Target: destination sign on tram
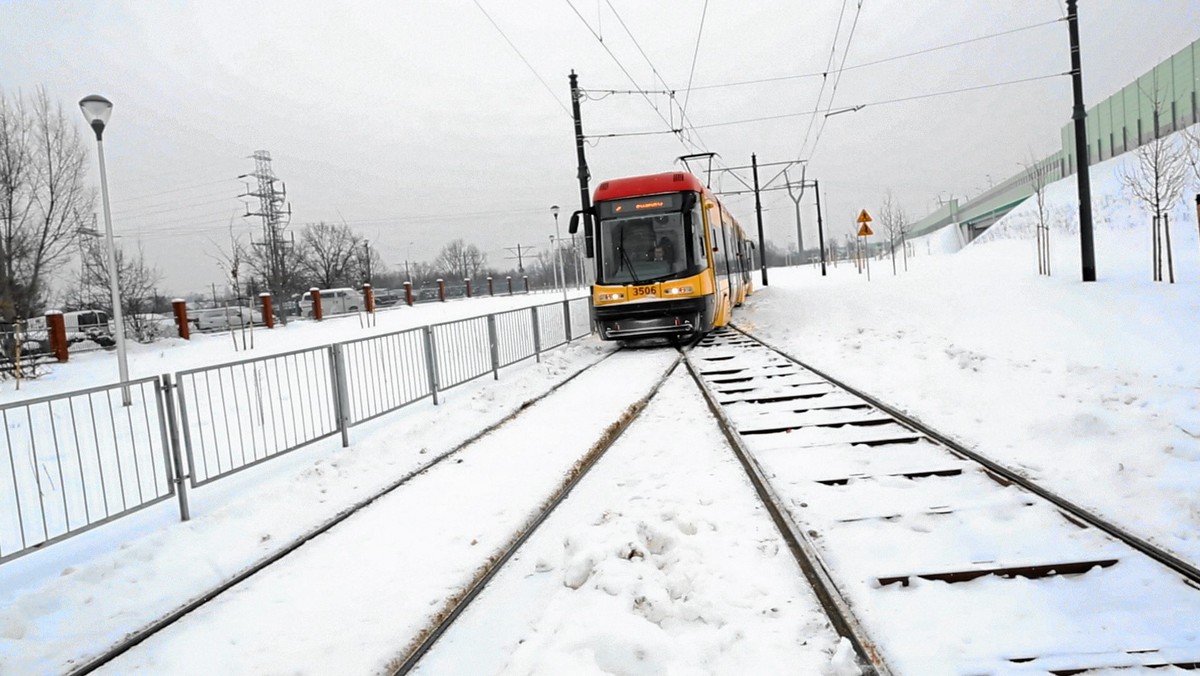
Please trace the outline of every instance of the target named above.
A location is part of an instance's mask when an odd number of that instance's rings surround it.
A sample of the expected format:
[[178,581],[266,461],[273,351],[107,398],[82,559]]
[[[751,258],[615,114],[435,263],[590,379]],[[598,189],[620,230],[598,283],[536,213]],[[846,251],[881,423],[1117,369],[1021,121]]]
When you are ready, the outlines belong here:
[[599,202],[600,218],[608,218],[628,216],[644,213],[654,213],[668,211],[679,211],[682,206],[681,196],[678,192],[659,195]]

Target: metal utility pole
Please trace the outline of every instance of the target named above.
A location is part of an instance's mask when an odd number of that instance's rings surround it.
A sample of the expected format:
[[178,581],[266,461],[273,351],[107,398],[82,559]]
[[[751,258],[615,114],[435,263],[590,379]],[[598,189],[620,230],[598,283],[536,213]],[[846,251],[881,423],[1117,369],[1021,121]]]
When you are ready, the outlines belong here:
[[[805,177],[807,164],[801,164],[802,175],[800,182],[797,184],[793,184],[788,177],[786,168],[784,173],[785,179],[785,183],[789,196],[794,204],[796,221],[798,244],[798,252],[802,260],[804,251],[803,240],[802,227],[800,203],[803,198],[804,190],[806,186]],[[795,185],[799,186],[799,194],[793,193],[792,187]]]
[[1074,123],[1078,194],[1080,203],[1080,236],[1082,275],[1082,281],[1091,282],[1096,280],[1090,187],[1088,148],[1086,129],[1086,112],[1083,101],[1081,62],[1079,41],[1077,0],[1067,0],[1067,15],[1069,34],[1074,103],[1072,118]]
[[505,249],[514,255],[506,257],[507,260],[512,260],[514,259],[518,261],[518,272],[524,275],[523,258],[528,255],[536,247],[528,246],[524,246],[518,243],[515,247],[506,247]]
[[[716,170],[722,173],[728,173],[744,186],[746,190],[724,191],[715,191],[720,196],[754,193],[755,197],[757,221],[759,236],[760,261],[762,273],[762,282],[764,286],[768,286],[768,279],[765,240],[762,217],[761,192],[776,190],[784,190],[786,186],[771,186],[777,179],[784,175],[787,169],[796,164],[802,163],[804,160],[795,160],[758,165],[756,154],[752,154],[752,162],[751,166],[726,167]],[[760,167],[784,167],[777,174],[763,184],[759,184],[758,169]],[[736,170],[753,169],[753,186],[735,172]]]
[[[262,247],[266,265],[262,271],[266,278],[265,283],[277,302],[275,307],[281,307],[287,293],[291,274],[289,252],[294,242],[284,239],[284,232],[289,224],[291,213],[286,201],[286,185],[281,183],[281,189],[274,187],[278,181],[273,172],[270,151],[260,150],[252,154],[256,167],[253,173],[240,176],[239,178],[250,177],[257,179],[257,188],[242,195],[259,199],[259,211],[253,212],[247,211],[244,217],[260,217],[262,221],[262,241],[254,244]],[[287,325],[287,312],[280,312],[281,323]]]
[[762,283],[764,287],[769,285],[766,258],[766,253],[764,232],[758,173],[758,167],[756,155],[752,153],[752,163],[754,187],[756,215],[759,240],[759,247],[761,252],[760,259],[761,273]]
[[585,155],[585,139],[583,134],[580,108],[581,92],[579,91],[577,74],[572,70],[569,76],[578,167],[578,177],[580,188],[580,196],[584,231],[585,253],[589,258],[594,256],[593,225],[590,213],[591,205],[589,187],[590,174]]
[[813,183],[816,196],[816,201],[818,225],[819,244],[820,248],[821,270],[822,277],[827,275],[826,260],[826,254],[824,240],[822,215],[820,197],[819,181],[814,179]]

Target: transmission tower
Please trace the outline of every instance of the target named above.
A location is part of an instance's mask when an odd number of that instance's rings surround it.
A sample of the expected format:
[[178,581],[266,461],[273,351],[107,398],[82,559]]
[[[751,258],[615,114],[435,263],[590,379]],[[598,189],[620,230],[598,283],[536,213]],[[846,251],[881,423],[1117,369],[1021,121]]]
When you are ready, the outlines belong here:
[[[261,240],[252,244],[261,249],[262,271],[265,284],[278,303],[284,303],[292,281],[293,272],[290,262],[294,240],[286,231],[290,223],[291,209],[286,200],[286,185],[274,175],[270,152],[265,150],[254,151],[252,157],[255,161],[255,172],[238,177],[256,179],[258,185],[253,190],[248,186],[244,197],[256,198],[258,202],[258,211],[251,211],[248,203],[245,218],[261,217],[262,225]],[[280,311],[281,320],[286,324],[286,312]]]

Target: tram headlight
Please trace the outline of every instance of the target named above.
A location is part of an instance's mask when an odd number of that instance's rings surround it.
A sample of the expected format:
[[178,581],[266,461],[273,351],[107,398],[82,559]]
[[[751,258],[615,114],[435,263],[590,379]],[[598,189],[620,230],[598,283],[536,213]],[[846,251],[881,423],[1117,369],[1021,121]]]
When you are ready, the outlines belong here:
[[611,293],[602,293],[598,295],[598,300],[602,302],[624,300],[625,294],[621,292],[615,292]]
[[694,290],[694,286],[682,286],[678,287],[668,287],[663,289],[662,293],[664,296],[693,294]]

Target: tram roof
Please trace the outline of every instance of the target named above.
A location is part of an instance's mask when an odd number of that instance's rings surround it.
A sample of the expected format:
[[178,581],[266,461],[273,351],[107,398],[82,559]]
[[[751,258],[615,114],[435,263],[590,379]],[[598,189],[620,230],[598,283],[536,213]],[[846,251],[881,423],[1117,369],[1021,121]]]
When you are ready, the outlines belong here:
[[695,176],[687,172],[665,172],[663,173],[606,180],[596,188],[593,201],[598,201],[682,191],[700,192],[705,190],[703,183]]

